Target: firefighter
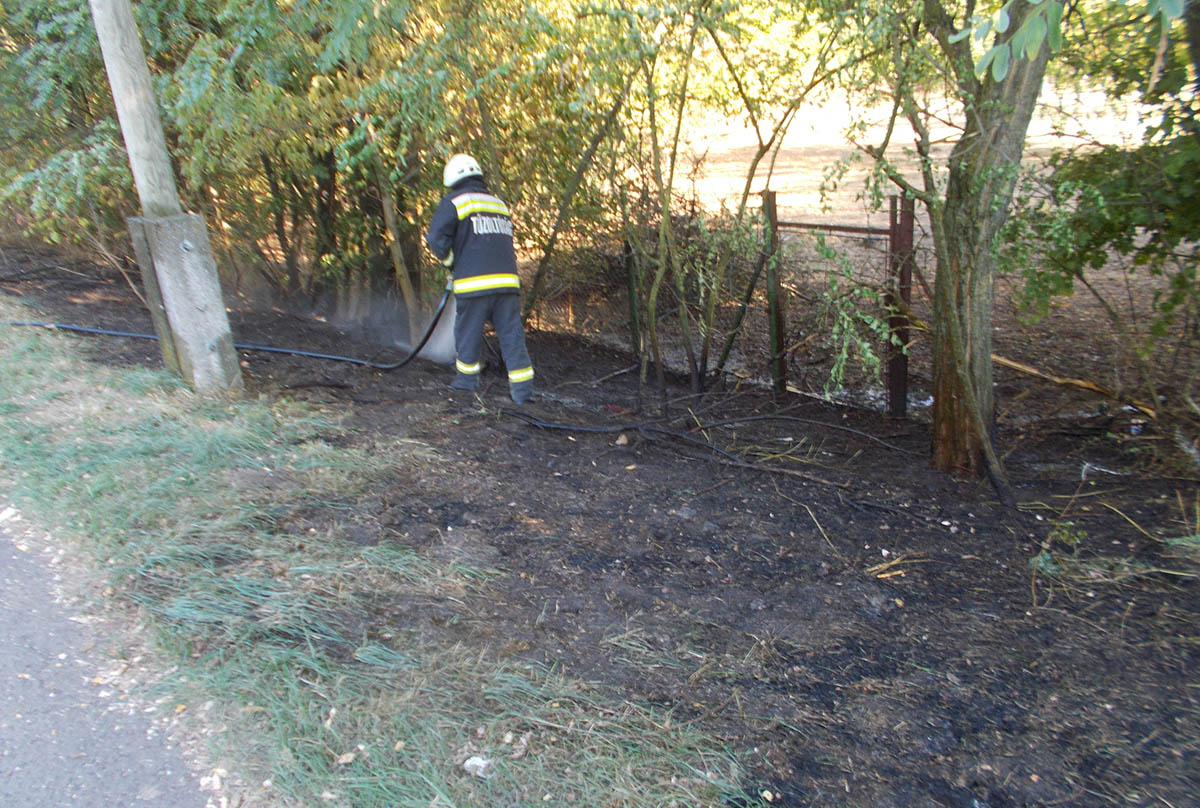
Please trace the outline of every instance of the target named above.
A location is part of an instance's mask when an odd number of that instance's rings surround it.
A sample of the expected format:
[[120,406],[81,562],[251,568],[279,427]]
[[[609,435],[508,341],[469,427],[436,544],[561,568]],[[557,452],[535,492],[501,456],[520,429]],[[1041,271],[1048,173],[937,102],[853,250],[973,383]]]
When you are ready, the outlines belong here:
[[526,346],[521,314],[520,287],[513,241],[512,219],[506,204],[489,190],[478,162],[470,155],[459,153],[450,157],[444,166],[443,183],[448,190],[435,211],[425,238],[432,253],[445,265],[452,268],[452,285],[456,306],[454,331],[456,354],[456,376],[450,388],[467,391],[475,390],[479,382],[484,326],[490,320],[497,335],[508,374],[510,396],[517,405],[532,401],[534,371]]

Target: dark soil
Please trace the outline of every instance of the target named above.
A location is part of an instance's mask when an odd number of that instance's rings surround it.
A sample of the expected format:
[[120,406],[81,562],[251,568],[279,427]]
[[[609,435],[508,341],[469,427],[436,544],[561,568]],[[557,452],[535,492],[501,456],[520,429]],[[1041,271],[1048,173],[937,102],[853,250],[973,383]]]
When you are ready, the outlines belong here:
[[[670,418],[641,404],[631,357],[570,334],[535,330],[528,335],[542,397],[534,406],[513,409],[494,352],[479,396],[450,393],[451,370],[421,360],[391,374],[352,364],[243,350],[247,383],[254,394],[311,399],[346,410],[348,441],[381,451],[399,438],[427,443],[446,461],[438,468],[406,472],[356,501],[350,523],[342,511],[294,513],[295,530],[336,524],[350,542],[396,542],[497,570],[489,603],[443,603],[447,616],[426,625],[502,655],[553,664],[572,676],[601,683],[621,698],[669,707],[672,724],[694,723],[748,756],[757,780],[746,783],[746,805],[995,808],[1026,806],[1195,806],[1200,793],[1196,563],[1163,539],[1195,534],[1198,483],[1193,469],[1166,466],[1152,422],[1138,434],[1130,412],[1087,399],[1023,407],[1023,420],[1003,422],[998,438],[1021,508],[1005,510],[987,484],[930,471],[928,425],[799,395],[779,399],[753,386],[690,397],[684,386],[668,390]],[[149,319],[122,277],[41,254],[6,250],[2,289],[51,321],[150,333]],[[236,341],[393,361],[399,357],[318,320],[281,311],[234,311]],[[160,364],[154,342],[81,335],[78,349],[99,362]],[[1015,339],[1002,350],[1034,365],[1086,348],[1095,334],[1084,325],[1048,344]],[[999,405],[1046,398],[1045,382],[1002,376]]]

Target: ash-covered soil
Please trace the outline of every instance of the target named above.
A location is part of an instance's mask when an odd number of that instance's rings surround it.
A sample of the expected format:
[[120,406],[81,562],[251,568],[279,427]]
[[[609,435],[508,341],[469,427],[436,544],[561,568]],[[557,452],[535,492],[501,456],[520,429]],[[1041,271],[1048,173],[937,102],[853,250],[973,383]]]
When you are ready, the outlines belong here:
[[[1002,421],[998,438],[1021,508],[1004,509],[984,482],[957,480],[928,469],[928,426],[798,395],[777,399],[759,388],[732,387],[700,397],[672,387],[665,417],[656,394],[640,396],[632,357],[569,334],[533,330],[528,337],[542,398],[529,408],[512,408],[495,350],[479,395],[451,394],[449,368],[420,360],[395,373],[327,360],[243,350],[246,381],[253,394],[313,399],[346,412],[345,441],[381,452],[400,438],[428,444],[443,462],[405,471],[336,509],[309,508],[284,518],[286,530],[331,529],[358,544],[395,543],[496,571],[487,601],[397,606],[379,613],[508,657],[537,660],[608,687],[615,698],[669,707],[672,724],[692,722],[748,755],[757,780],[746,784],[748,804],[822,807],[1194,806],[1200,790],[1196,565],[1166,540],[1195,533],[1196,473],[1149,459],[1157,435],[1126,411],[1080,397],[1071,407],[1023,408],[1021,420]],[[8,250],[0,289],[55,322],[150,333],[150,319],[121,276],[37,253]],[[274,311],[233,311],[235,341],[388,361],[402,358],[310,316]],[[80,335],[79,351],[99,362],[160,364],[153,341]],[[1024,362],[1084,349],[1090,332],[1002,346]],[[999,405],[1045,395],[1044,381],[1006,376]]]

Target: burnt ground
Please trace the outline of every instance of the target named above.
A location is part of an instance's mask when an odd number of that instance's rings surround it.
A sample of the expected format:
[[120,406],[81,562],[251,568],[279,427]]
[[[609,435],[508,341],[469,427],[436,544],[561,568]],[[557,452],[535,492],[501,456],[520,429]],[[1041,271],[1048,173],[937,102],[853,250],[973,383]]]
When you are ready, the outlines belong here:
[[[752,386],[691,398],[683,386],[671,390],[670,419],[641,408],[631,357],[563,332],[533,331],[528,339],[544,396],[531,408],[512,409],[495,355],[479,396],[450,395],[450,370],[421,360],[390,374],[351,364],[242,351],[248,386],[254,394],[317,400],[346,412],[346,440],[369,449],[408,439],[431,445],[445,463],[407,470],[335,511],[313,507],[288,517],[290,529],[333,528],[359,544],[393,542],[434,553],[453,553],[496,572],[488,603],[435,603],[420,617],[426,628],[501,654],[553,664],[572,676],[605,684],[617,697],[666,706],[674,723],[692,722],[748,755],[756,777],[746,793],[771,792],[772,805],[1015,808],[1019,806],[1195,806],[1200,793],[1196,563],[1163,539],[1195,535],[1199,485],[1195,470],[1166,461],[1152,423],[1138,431],[1129,412],[1086,399],[1022,408],[1023,419],[1002,421],[999,439],[1021,508],[1005,510],[987,486],[928,470],[928,425],[800,395],[779,400]],[[51,321],[149,333],[149,319],[120,276],[41,254],[7,249],[2,289]],[[393,356],[319,320],[278,311],[234,311],[235,340],[390,361]],[[1002,348],[1030,364],[1088,349],[1097,333],[1083,322],[1050,345],[1022,336]],[[80,351],[101,362],[159,364],[154,342],[81,335]],[[1045,398],[1044,382],[1003,376],[1000,405]]]

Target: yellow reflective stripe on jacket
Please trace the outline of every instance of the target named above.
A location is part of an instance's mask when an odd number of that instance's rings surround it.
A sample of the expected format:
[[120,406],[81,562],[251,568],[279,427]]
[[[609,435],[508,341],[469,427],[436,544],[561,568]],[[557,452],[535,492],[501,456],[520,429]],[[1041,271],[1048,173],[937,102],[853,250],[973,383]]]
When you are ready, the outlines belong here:
[[509,371],[508,376],[510,383],[516,383],[528,381],[534,379],[534,372],[532,366],[521,369]]
[[505,273],[503,274],[480,275],[459,279],[455,279],[453,285],[453,291],[457,294],[507,288],[519,289],[520,283],[517,274]]
[[479,374],[481,371],[481,364],[477,362],[472,364],[468,364],[456,359],[456,369],[461,373],[469,375]]
[[510,217],[509,209],[503,201],[493,195],[481,193],[466,193],[454,198],[453,203],[457,211],[458,218],[462,220],[475,213],[489,213]]

